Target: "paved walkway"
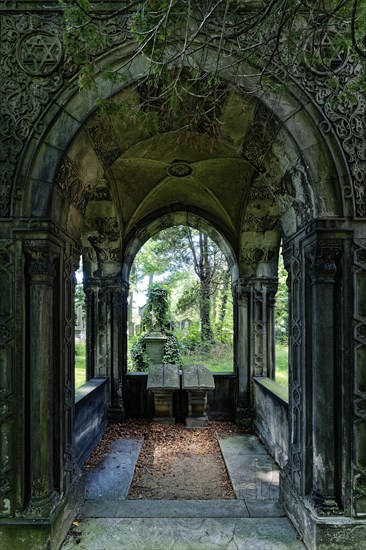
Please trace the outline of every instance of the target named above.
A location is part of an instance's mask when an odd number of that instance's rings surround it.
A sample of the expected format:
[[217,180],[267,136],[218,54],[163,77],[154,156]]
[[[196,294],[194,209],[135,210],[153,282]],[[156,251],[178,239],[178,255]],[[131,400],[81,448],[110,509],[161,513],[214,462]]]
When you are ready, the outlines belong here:
[[214,550],[279,550],[304,548],[278,502],[279,470],[255,436],[243,435],[234,435],[219,439],[221,449],[237,500],[173,500],[126,500],[142,440],[121,440],[117,442],[101,467],[86,474],[85,502],[81,514],[83,519],[78,528],[81,533],[80,541],[72,537],[64,543],[62,550],[71,550],[77,548],[83,550]]

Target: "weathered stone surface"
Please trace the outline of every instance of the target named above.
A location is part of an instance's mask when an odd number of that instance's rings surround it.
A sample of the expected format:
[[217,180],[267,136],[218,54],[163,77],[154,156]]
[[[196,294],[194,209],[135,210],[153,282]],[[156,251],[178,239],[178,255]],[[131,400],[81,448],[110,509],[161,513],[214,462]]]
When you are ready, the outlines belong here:
[[179,365],[168,364],[164,365],[160,364],[158,365],[152,365],[149,369],[147,384],[147,389],[153,389],[157,388],[166,389],[173,389],[171,390],[179,389],[180,387]]
[[159,365],[162,363],[164,354],[164,348],[167,338],[163,335],[159,333],[152,333],[144,337],[144,340],[146,344],[146,352],[149,357],[151,365]]
[[215,386],[213,374],[205,367],[201,365],[185,365],[182,369],[182,388],[188,390],[213,390]]

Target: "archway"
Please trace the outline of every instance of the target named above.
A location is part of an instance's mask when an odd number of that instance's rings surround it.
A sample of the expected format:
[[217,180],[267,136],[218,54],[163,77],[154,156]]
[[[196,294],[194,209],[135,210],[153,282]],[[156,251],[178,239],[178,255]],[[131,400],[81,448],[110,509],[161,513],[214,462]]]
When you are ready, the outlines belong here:
[[[98,360],[99,367],[121,364],[124,356],[122,332],[126,294],[121,269],[135,228],[164,208],[195,213],[205,211],[205,218],[216,226],[230,244],[237,263],[238,333],[245,335],[238,350],[239,389],[237,420],[250,416],[251,376],[244,368],[248,364],[257,376],[268,374],[268,321],[281,228],[283,232],[286,265],[289,273],[291,334],[290,419],[291,448],[287,467],[282,476],[282,499],[288,513],[310,544],[317,540],[321,528],[337,529],[341,546],[348,536],[335,520],[322,521],[322,514],[343,514],[353,527],[353,518],[365,516],[362,478],[364,474],[364,401],[365,249],[364,192],[357,176],[352,179],[350,166],[335,128],[306,89],[293,82],[278,98],[275,92],[263,93],[259,101],[254,90],[250,102],[239,96],[228,99],[226,114],[238,115],[246,108],[233,144],[222,141],[214,155],[206,146],[199,156],[193,148],[178,153],[171,149],[171,135],[163,136],[163,155],[154,138],[134,141],[114,121],[100,118],[92,92],[78,94],[76,82],[72,80],[53,96],[23,150],[19,167],[13,181],[12,200],[3,207],[1,276],[6,295],[1,305],[3,374],[4,378],[2,429],[7,441],[1,453],[5,480],[2,491],[2,506],[7,531],[14,533],[17,516],[39,524],[46,517],[62,531],[70,518],[76,493],[78,474],[74,456],[73,425],[72,281],[80,242],[91,245],[91,273],[99,272],[106,286],[94,296],[94,305],[103,297],[105,320],[113,319],[114,343],[111,356],[115,362],[99,364],[105,354],[102,343]],[[112,372],[111,408],[123,416],[123,383],[118,370]],[[146,167],[157,179],[139,189],[136,185],[136,172],[129,178],[128,165],[141,167],[138,179],[143,181]],[[128,47],[120,47],[104,58],[105,64],[128,55]],[[137,58],[129,81],[137,81],[143,61]],[[107,97],[120,91],[117,86],[104,92]],[[94,218],[88,235],[87,217]],[[21,401],[20,414],[15,414],[17,400]],[[360,541],[365,526],[359,521]],[[192,180],[201,185],[199,194]],[[148,148],[150,157],[141,153]],[[83,240],[87,236],[101,240]]]

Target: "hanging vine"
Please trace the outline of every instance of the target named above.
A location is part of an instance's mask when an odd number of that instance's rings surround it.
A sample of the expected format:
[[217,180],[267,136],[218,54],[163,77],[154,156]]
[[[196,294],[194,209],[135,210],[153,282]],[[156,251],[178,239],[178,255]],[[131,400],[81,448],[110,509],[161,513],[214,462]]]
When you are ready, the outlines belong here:
[[[169,0],[121,1],[117,10],[110,12],[102,11],[99,3],[86,0],[59,0],[65,16],[64,43],[69,57],[80,66],[80,87],[98,87],[100,81],[120,82],[126,85],[129,68],[137,56],[143,56],[148,62],[137,83],[132,86],[130,93],[138,92],[141,101],[132,103],[126,95],[121,101],[99,99],[100,108],[109,113],[114,112],[138,118],[150,135],[170,129],[178,132],[181,139],[189,132],[205,133],[218,140],[222,127],[220,119],[221,109],[226,97],[238,84],[243,76],[250,83],[251,92],[263,88],[286,85],[295,65],[303,65],[317,71],[321,77],[328,79],[330,88],[350,95],[365,89],[366,37],[366,0],[321,0],[317,1],[281,0],[260,1],[246,0]],[[98,57],[105,47],[108,24],[112,21],[118,21],[118,34],[132,46],[131,53],[118,69],[101,67]],[[350,84],[340,81],[337,68],[348,55],[354,55],[359,61],[360,69]],[[275,79],[272,74],[282,70],[282,79]]]

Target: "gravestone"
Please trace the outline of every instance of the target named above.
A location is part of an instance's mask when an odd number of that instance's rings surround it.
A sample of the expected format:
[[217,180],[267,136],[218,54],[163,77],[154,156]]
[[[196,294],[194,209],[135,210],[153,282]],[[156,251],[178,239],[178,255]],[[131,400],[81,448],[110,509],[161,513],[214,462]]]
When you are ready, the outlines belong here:
[[188,395],[188,416],[186,419],[186,426],[191,428],[196,427],[208,427],[208,421],[206,412],[208,391],[215,389],[215,386],[213,374],[207,368],[202,365],[185,365],[182,370],[182,389],[187,391]]
[[154,398],[155,415],[153,421],[166,424],[175,424],[175,419],[173,416],[173,392],[180,389],[180,376],[179,365],[169,364],[154,364],[149,367],[147,385],[147,389],[152,391]]
[[146,344],[146,352],[149,357],[151,365],[161,365],[163,360],[164,354],[164,349],[167,339],[168,338],[159,332],[152,332],[147,335],[143,338]]

